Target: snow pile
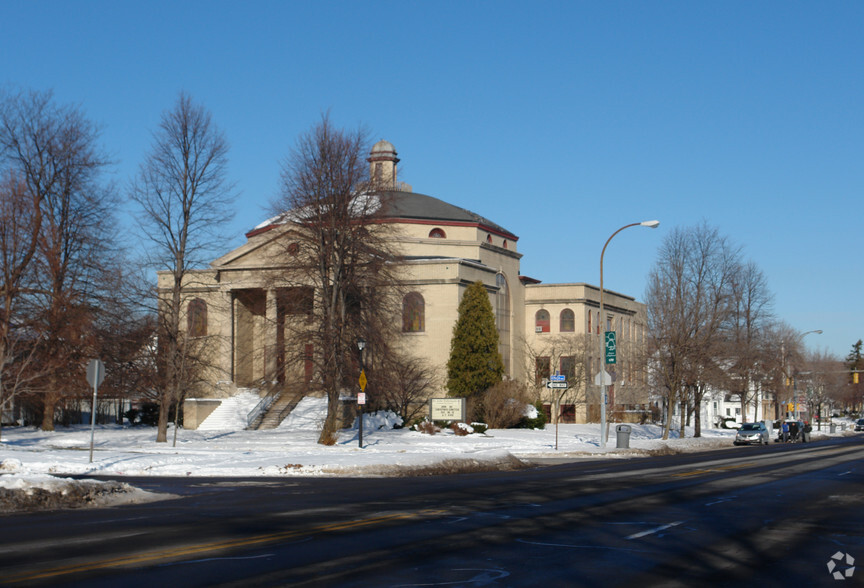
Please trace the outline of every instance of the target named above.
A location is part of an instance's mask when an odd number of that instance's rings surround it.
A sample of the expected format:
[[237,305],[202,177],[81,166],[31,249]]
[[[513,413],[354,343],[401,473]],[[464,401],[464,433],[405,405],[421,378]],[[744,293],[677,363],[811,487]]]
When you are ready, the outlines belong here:
[[[363,425],[365,431],[380,430],[389,430],[403,426],[403,419],[398,415],[391,411],[379,411],[372,413],[363,413]],[[359,426],[359,419],[355,418],[354,422],[352,426],[352,430],[356,430]]]
[[307,397],[302,399],[283,422],[279,425],[278,429],[284,430],[307,431],[321,431],[326,415],[328,403],[327,398]]
[[223,430],[242,430],[246,428],[249,413],[261,402],[261,398],[255,391],[242,391],[231,397],[223,399],[221,403],[199,426],[198,430],[212,431]]
[[143,491],[125,483],[113,481],[79,480],[57,477],[44,473],[34,473],[27,470],[19,459],[8,458],[0,462],[0,510],[7,513],[23,511],[81,507],[90,506],[108,506],[114,504],[138,503],[165,499],[171,496]]

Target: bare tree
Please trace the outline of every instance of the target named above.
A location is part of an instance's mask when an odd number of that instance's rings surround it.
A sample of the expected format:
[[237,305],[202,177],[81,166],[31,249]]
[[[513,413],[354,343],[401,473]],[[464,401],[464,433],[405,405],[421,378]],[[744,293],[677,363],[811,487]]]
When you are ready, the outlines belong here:
[[716,364],[723,351],[723,328],[729,317],[731,280],[739,265],[739,252],[714,228],[704,223],[690,228],[673,230],[664,240],[658,261],[650,275],[646,295],[647,317],[651,341],[651,367],[655,381],[659,384],[666,410],[663,438],[669,438],[672,408],[677,402],[681,412],[680,433],[683,438],[685,421],[690,411],[695,411],[695,435],[701,435],[701,420],[698,408],[711,382],[723,367]]
[[754,420],[759,419],[758,402],[761,395],[761,382],[765,380],[768,374],[767,351],[767,328],[773,319],[772,308],[773,298],[764,275],[752,261],[738,266],[732,277],[731,283],[728,325],[724,326],[728,332],[727,339],[729,346],[726,355],[729,359],[728,371],[733,389],[739,396],[743,416],[747,414],[750,403],[754,405]]
[[39,362],[45,377],[30,388],[39,390],[42,404],[42,429],[52,430],[56,406],[65,393],[75,393],[76,376],[82,376],[80,354],[85,348],[89,317],[99,295],[98,277],[105,267],[103,253],[112,241],[114,197],[101,183],[101,172],[108,162],[97,146],[99,131],[76,107],[56,105],[50,92],[22,92],[4,98],[0,115],[0,146],[2,150],[5,180],[18,183],[15,190],[24,194],[20,204],[28,211],[21,219],[26,225],[19,234],[26,234],[16,262],[10,258],[10,275],[3,288],[19,299],[17,309],[27,313],[30,340],[39,342]]
[[[533,388],[537,400],[548,400],[551,406],[553,423],[559,422],[563,405],[570,405],[580,407],[587,412],[587,392],[590,384],[589,359],[592,348],[590,334],[568,336],[564,335],[545,338],[539,345],[533,346],[524,341],[527,373],[535,375]],[[548,378],[550,373],[560,371],[566,378],[567,388],[545,390],[543,380]]]
[[14,400],[15,396],[24,391],[33,373],[31,369],[35,349],[34,338],[27,336],[24,320],[19,311],[22,283],[36,251],[41,215],[38,200],[28,193],[26,185],[19,180],[16,171],[6,169],[0,181],[0,422],[4,411]]
[[356,342],[359,337],[366,340],[365,362],[367,366],[384,365],[383,358],[388,356],[394,316],[398,316],[395,298],[397,279],[392,255],[386,237],[386,225],[375,223],[386,206],[385,186],[378,184],[379,178],[370,178],[364,157],[368,152],[367,133],[362,129],[346,131],[335,128],[325,114],[319,123],[300,137],[295,148],[283,164],[281,197],[273,204],[283,228],[278,239],[278,255],[283,269],[276,280],[283,292],[292,293],[303,302],[299,305],[285,304],[287,318],[280,327],[290,334],[283,337],[285,364],[314,365],[313,383],[327,395],[329,408],[318,442],[332,445],[339,422],[339,397],[342,390],[356,390],[359,370]]
[[430,392],[437,387],[433,370],[424,360],[399,354],[393,353],[380,359],[380,367],[376,365],[370,373],[369,386],[370,396],[375,400],[373,405],[385,410],[391,410],[400,416],[406,425],[424,413]]
[[805,398],[811,420],[815,416],[819,416],[819,427],[820,431],[826,414],[834,402],[841,400],[846,389],[848,373],[839,359],[825,352],[815,352],[807,354],[805,371],[797,377],[800,398]]
[[170,286],[158,293],[159,317],[158,333],[161,365],[163,376],[159,392],[159,412],[157,442],[166,442],[169,407],[178,404],[197,375],[193,365],[199,354],[192,347],[183,325],[183,289],[187,284],[190,271],[204,263],[206,257],[213,249],[220,230],[231,217],[229,210],[234,198],[233,187],[227,180],[228,144],[223,134],[212,122],[210,112],[181,92],[172,110],[164,112],[150,152],[141,166],[137,179],[131,189],[131,198],[140,208],[139,218],[145,236],[151,243],[149,263],[153,266],[171,273]]

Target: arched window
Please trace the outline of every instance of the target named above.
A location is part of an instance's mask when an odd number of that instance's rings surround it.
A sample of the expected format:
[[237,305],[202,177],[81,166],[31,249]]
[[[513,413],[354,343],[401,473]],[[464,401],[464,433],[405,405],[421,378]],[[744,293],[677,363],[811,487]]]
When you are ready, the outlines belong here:
[[430,231],[429,235],[429,238],[439,238],[446,239],[446,234],[444,230],[440,228],[435,228]]
[[402,328],[403,332],[425,332],[425,303],[422,295],[416,292],[412,292],[403,297],[403,303],[402,320],[403,324]]
[[560,332],[575,332],[575,316],[574,312],[570,309],[564,309],[560,315],[560,323],[559,328]]
[[506,239],[503,242],[503,248],[506,249],[508,248],[508,243]]
[[550,332],[550,316],[549,312],[543,309],[537,311],[535,315],[535,332],[540,333],[546,333]]
[[207,335],[207,304],[203,299],[197,298],[189,302],[187,310],[187,332],[190,337],[201,337]]
[[490,244],[492,243],[492,239],[491,234],[487,234],[486,241],[486,242]]

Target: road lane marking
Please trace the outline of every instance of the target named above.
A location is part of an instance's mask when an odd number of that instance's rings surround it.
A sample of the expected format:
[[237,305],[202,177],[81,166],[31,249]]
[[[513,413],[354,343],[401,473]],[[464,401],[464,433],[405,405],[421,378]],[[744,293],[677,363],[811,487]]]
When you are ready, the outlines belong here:
[[752,463],[739,464],[723,466],[718,466],[714,468],[693,470],[690,471],[671,474],[672,477],[687,477],[711,473],[735,470],[750,467],[757,464],[750,462]]
[[626,548],[615,546],[594,545],[576,544],[555,543],[535,541],[531,541],[523,539],[516,539],[516,542],[543,547],[552,547],[578,549],[587,549],[606,550],[645,553],[651,553],[651,550],[630,548]]
[[3,583],[16,583],[102,569],[106,569],[157,562],[161,560],[174,559],[184,556],[200,554],[234,548],[265,544],[318,534],[364,527],[394,521],[445,515],[446,510],[436,509],[429,509],[415,512],[399,512],[381,516],[326,524],[304,529],[259,535],[245,538],[210,542],[158,550],[86,563],[63,566],[32,572],[24,572],[3,577]]
[[677,521],[656,528],[644,531],[630,535],[626,539],[630,540],[640,538],[649,535],[654,534],[679,525],[685,521]]
[[737,498],[738,497],[731,497],[729,498],[721,498],[715,501],[707,503],[705,503],[705,506],[711,506],[713,505],[731,501]]

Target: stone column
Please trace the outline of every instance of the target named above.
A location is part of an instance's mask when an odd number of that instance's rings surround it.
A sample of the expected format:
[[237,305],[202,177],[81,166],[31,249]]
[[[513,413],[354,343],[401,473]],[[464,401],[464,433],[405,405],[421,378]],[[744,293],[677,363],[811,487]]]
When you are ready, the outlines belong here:
[[264,377],[269,382],[275,382],[278,380],[277,371],[277,291],[271,288],[266,290],[266,305],[263,330],[264,358]]

